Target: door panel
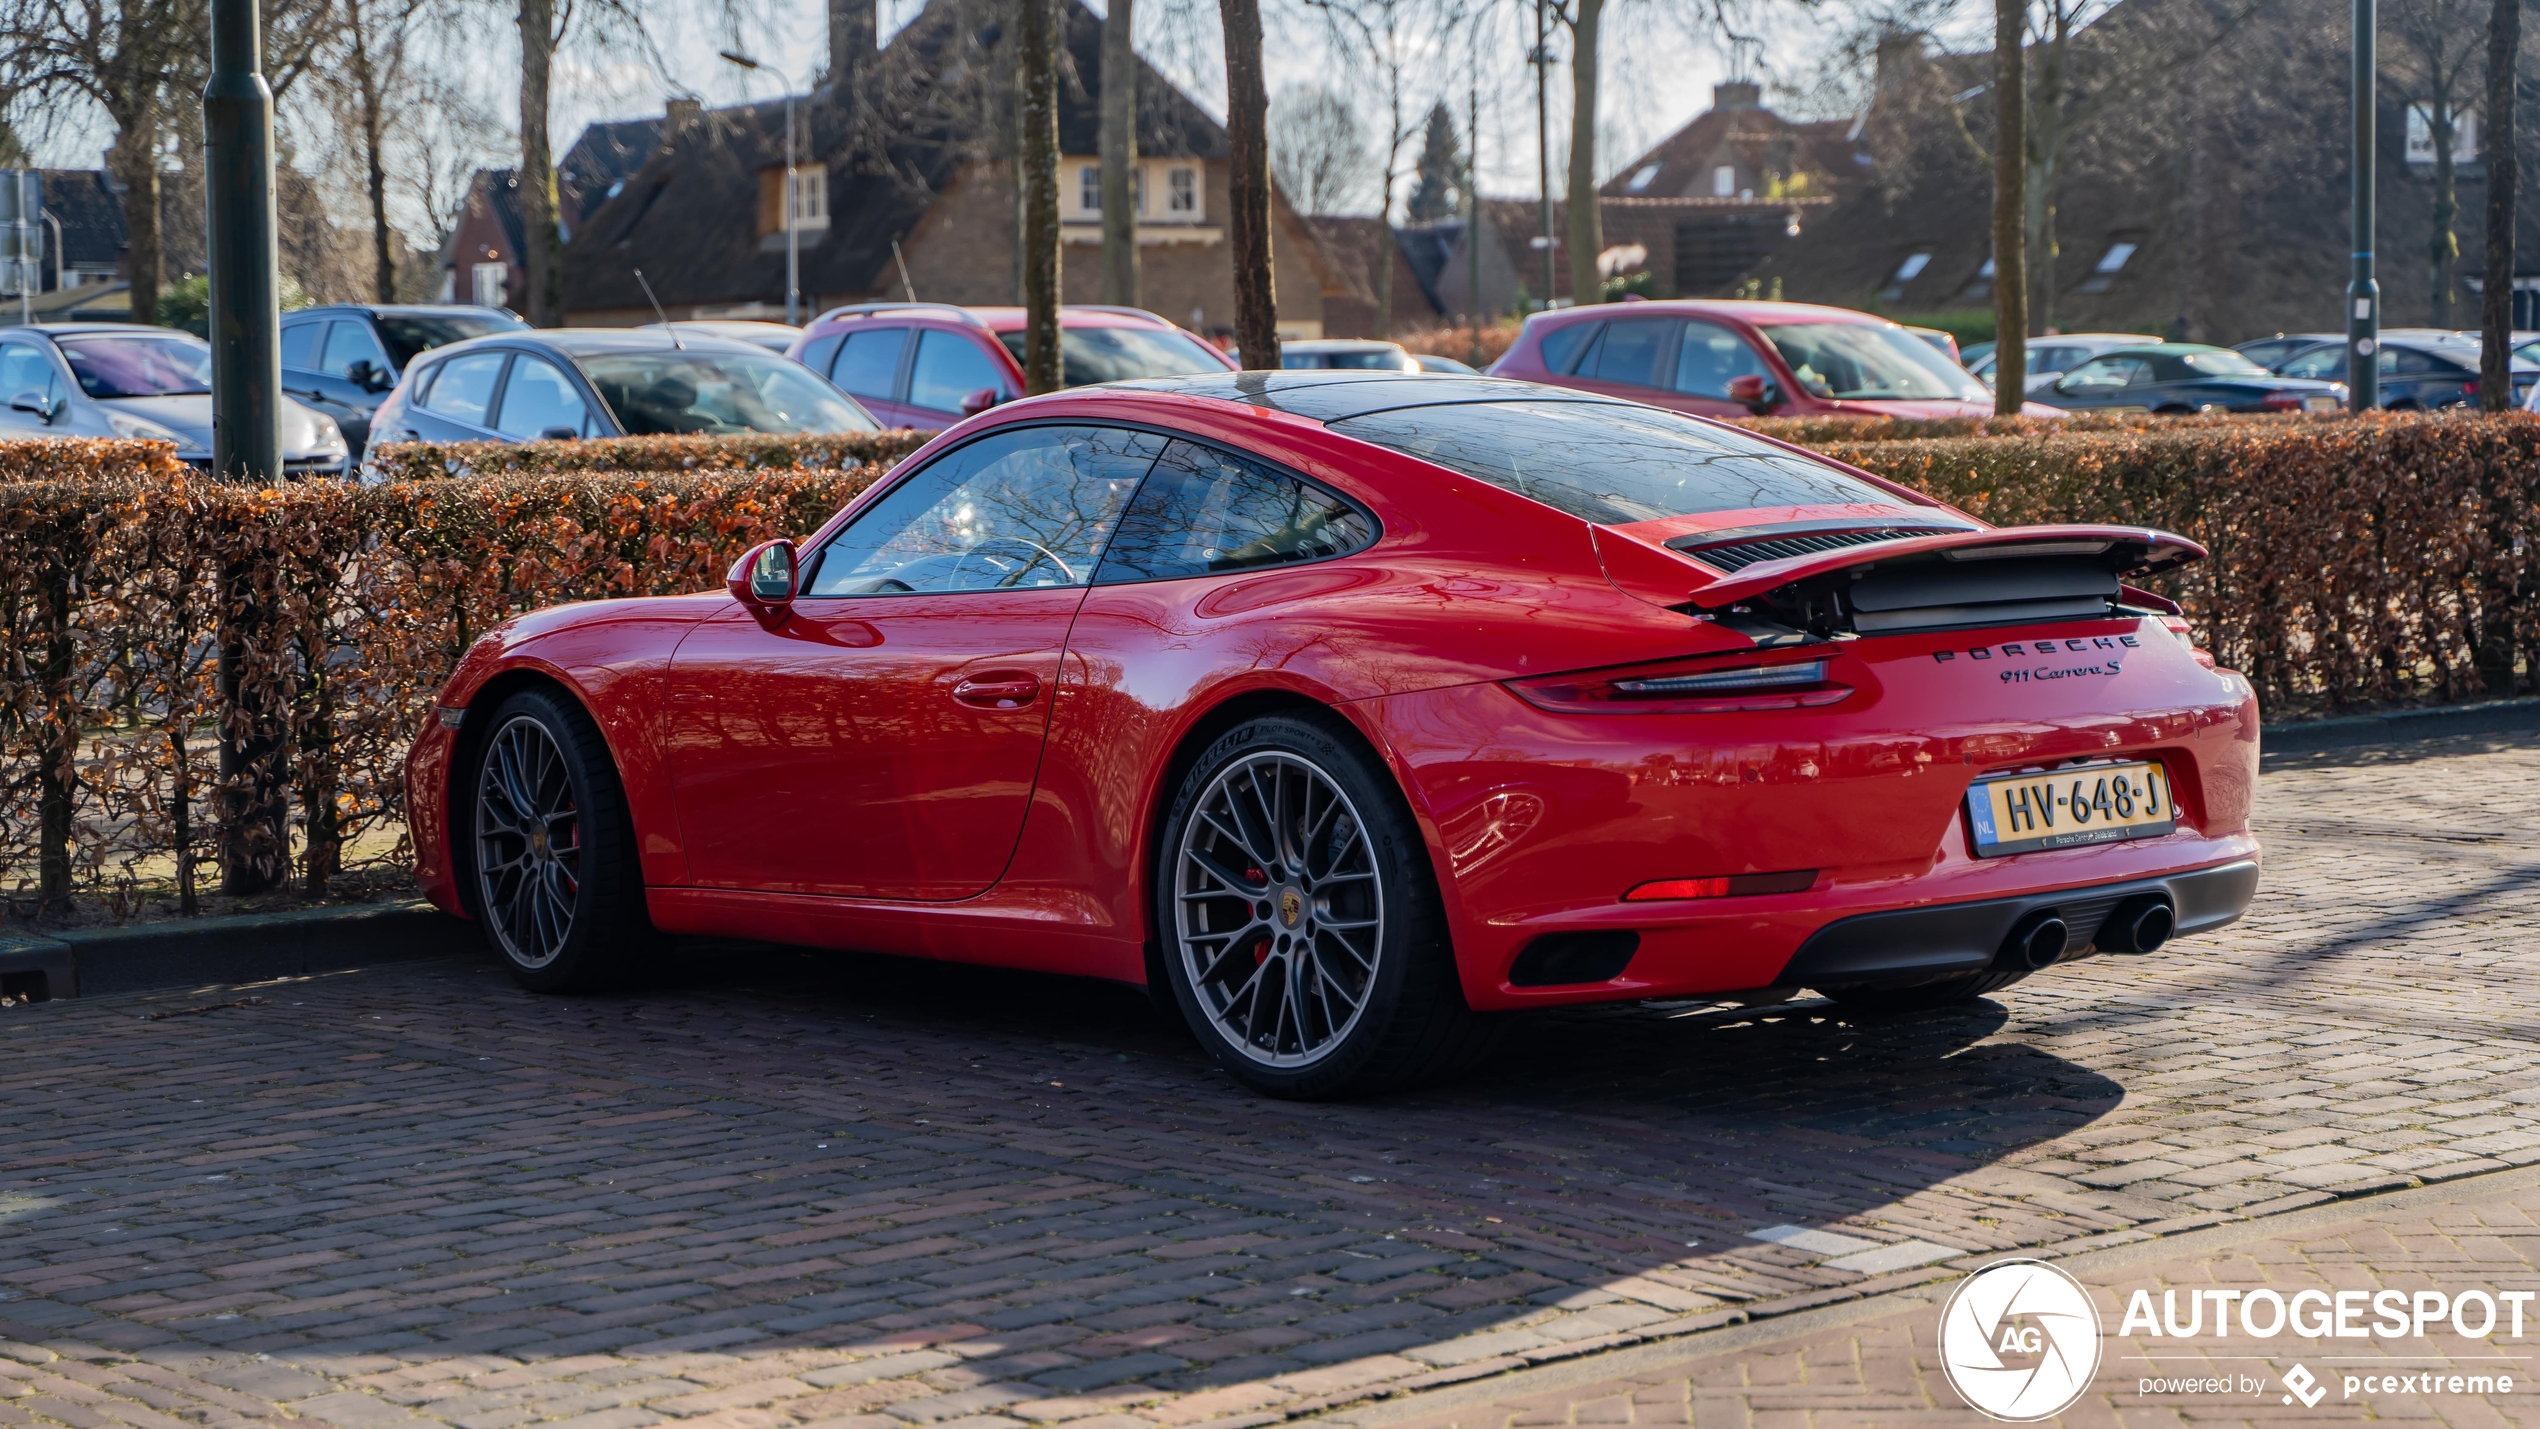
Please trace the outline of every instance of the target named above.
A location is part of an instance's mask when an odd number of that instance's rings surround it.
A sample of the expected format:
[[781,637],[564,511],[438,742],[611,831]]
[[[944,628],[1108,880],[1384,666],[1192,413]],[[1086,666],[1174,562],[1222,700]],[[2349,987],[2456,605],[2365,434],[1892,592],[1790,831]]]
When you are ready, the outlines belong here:
[[1005,870],[1030,802],[1069,627],[1118,518],[1165,442],[1154,435],[1095,427],[1053,426],[998,431],[945,453],[895,485],[804,563],[803,594],[781,618],[737,608],[690,636],[673,660],[671,758],[694,882],[708,886],[855,897],[951,901],[984,892]]

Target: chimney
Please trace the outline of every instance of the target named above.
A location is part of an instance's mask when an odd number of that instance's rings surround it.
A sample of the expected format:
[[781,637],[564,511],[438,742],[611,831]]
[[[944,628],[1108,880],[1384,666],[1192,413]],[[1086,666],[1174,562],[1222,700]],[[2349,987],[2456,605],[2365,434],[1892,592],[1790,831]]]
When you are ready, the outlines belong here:
[[693,97],[674,97],[667,100],[661,136],[661,147],[665,149],[674,147],[683,142],[701,126],[703,117],[703,105],[701,100]]
[[1890,31],[1880,35],[1876,43],[1873,91],[1876,95],[1891,93],[1901,84],[1910,68],[1922,59],[1922,41],[1918,34],[1902,31]]
[[1762,96],[1761,85],[1753,81],[1734,80],[1715,84],[1713,108],[1721,110],[1753,109],[1760,106]]
[[829,79],[833,90],[843,94],[857,92],[878,48],[877,0],[827,0],[829,47]]

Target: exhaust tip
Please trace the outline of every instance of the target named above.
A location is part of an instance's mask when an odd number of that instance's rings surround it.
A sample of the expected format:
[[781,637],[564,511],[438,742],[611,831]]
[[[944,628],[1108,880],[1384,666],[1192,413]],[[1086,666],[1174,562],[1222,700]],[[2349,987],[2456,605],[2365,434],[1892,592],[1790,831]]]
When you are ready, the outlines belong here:
[[2002,952],[2003,959],[2032,971],[2042,969],[2062,960],[2068,940],[2068,926],[2052,909],[2031,916],[2013,929]]
[[2130,900],[2113,911],[2096,941],[2106,951],[2129,954],[2148,954],[2161,948],[2175,932],[2175,909],[2167,897],[2155,894]]

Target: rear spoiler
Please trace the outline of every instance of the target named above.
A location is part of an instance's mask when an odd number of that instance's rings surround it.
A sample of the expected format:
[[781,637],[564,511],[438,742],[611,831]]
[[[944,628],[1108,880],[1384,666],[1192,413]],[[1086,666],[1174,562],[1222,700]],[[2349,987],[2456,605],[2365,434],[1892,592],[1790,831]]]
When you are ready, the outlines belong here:
[[2199,544],[2176,534],[2140,527],[2073,524],[1996,528],[1914,535],[1748,565],[1731,576],[1691,591],[1689,606],[1696,610],[1720,610],[1813,577],[1927,556],[1974,568],[1987,561],[2038,557],[2098,566],[2118,578],[2133,579],[2160,574],[2203,559],[2209,552]]

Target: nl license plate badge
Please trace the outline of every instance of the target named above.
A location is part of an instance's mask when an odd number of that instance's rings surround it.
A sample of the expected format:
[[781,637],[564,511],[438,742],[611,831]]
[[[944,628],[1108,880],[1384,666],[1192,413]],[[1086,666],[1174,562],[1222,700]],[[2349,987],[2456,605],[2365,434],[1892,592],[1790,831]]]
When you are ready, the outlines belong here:
[[2044,772],[1994,776],[1974,783],[1968,791],[1967,805],[1976,856],[1988,857],[2157,836],[2174,831],[2177,816],[2161,765],[2149,761],[2072,767]]

